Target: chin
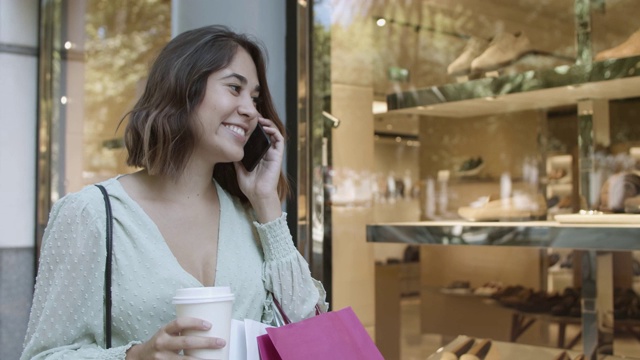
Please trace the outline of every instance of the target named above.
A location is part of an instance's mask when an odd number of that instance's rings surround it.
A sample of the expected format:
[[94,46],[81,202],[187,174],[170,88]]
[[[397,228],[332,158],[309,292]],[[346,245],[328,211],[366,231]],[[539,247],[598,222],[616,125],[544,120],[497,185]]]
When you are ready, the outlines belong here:
[[244,156],[244,154],[239,155],[241,156],[231,156],[229,162],[233,163],[234,162],[238,162],[242,160]]
[[222,155],[222,159],[220,159],[224,162],[231,162],[229,163],[241,161],[244,156],[244,151],[241,147],[241,149],[226,149],[228,150],[220,155]]

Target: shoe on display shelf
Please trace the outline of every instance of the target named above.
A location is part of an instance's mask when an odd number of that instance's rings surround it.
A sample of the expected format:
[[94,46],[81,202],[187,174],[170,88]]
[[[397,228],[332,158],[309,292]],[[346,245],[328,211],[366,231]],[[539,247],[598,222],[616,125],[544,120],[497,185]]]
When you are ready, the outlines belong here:
[[489,41],[478,37],[471,37],[464,48],[462,52],[447,68],[448,75],[456,76],[467,75],[471,70],[471,65],[472,61],[484,52],[489,45]]
[[572,179],[571,172],[566,169],[562,168],[555,168],[557,169],[552,169],[547,175],[550,184],[566,184],[571,183]]
[[546,200],[541,194],[537,194],[534,198],[523,194],[518,194],[508,198],[492,200],[488,197],[484,197],[477,201],[466,207],[460,207],[457,214],[464,219],[470,221],[487,221],[510,220],[523,220],[540,218],[546,216],[547,209]]
[[502,289],[504,285],[500,282],[496,281],[491,281],[487,283],[486,283],[480,287],[479,287],[474,290],[474,294],[478,296],[484,296],[488,297],[492,296],[498,292]]
[[[612,175],[605,181],[601,188],[600,195],[600,203],[599,210],[605,212],[622,213],[626,212],[627,204],[630,210],[633,210],[636,201],[630,199],[640,196],[640,175],[634,172],[620,172]],[[633,213],[637,213],[639,211],[630,211]],[[628,204],[626,200],[630,200]]]
[[476,341],[472,347],[468,351],[468,352],[460,356],[458,360],[484,360],[486,356],[490,350],[493,342],[489,339],[481,339]]
[[638,30],[630,35],[624,42],[619,45],[614,47],[597,53],[595,57],[595,61],[601,61],[609,59],[631,57],[629,56],[640,55],[640,30]]
[[441,288],[440,291],[441,293],[448,294],[466,295],[474,293],[472,288],[469,281],[456,280],[452,282],[446,286]]
[[[573,212],[571,195],[570,190],[564,194],[560,196],[555,194],[547,200],[547,212],[548,220],[554,220],[556,215],[569,214]],[[549,187],[547,190],[549,191]]]
[[481,72],[495,70],[511,63],[519,59],[523,56],[533,51],[530,40],[522,32],[512,33],[503,32],[495,36],[492,40],[488,48],[479,56],[471,62],[471,70]]
[[476,158],[470,158],[463,162],[460,167],[456,171],[456,175],[459,177],[473,177],[479,175],[485,165],[481,156]]

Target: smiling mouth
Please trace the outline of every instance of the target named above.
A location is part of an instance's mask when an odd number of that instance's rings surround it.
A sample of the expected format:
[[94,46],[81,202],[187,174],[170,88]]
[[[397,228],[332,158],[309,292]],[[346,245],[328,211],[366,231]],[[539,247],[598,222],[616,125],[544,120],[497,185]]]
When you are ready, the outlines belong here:
[[243,137],[246,135],[246,131],[242,128],[238,126],[234,125],[230,125],[224,124],[224,126],[233,132]]

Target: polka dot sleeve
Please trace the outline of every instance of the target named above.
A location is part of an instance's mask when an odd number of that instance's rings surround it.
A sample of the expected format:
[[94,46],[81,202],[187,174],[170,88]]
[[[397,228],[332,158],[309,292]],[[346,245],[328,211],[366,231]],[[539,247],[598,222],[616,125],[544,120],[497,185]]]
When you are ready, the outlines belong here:
[[[308,263],[297,250],[293,244],[291,234],[286,222],[286,212],[281,217],[264,225],[254,221],[263,249],[265,258],[263,275],[266,289],[271,291],[278,300],[287,316],[294,322],[313,316],[315,312],[315,307],[317,303],[326,310],[325,292],[320,283],[311,277]],[[269,299],[265,307],[265,319],[271,317],[269,303]]]

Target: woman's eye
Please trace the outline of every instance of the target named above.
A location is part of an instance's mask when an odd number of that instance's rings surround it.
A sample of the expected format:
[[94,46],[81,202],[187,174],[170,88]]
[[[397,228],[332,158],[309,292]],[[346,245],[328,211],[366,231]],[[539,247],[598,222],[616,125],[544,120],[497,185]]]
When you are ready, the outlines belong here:
[[237,85],[229,85],[229,86],[234,92],[239,93],[241,90],[241,86]]

